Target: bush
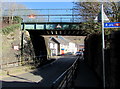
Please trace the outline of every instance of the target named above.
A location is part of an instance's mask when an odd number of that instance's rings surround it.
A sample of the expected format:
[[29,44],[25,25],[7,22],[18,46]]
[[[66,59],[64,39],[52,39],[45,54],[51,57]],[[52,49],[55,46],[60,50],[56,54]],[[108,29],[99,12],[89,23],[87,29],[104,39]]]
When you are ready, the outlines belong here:
[[22,22],[22,18],[18,16],[14,16],[13,18],[13,22],[16,23],[21,23]]

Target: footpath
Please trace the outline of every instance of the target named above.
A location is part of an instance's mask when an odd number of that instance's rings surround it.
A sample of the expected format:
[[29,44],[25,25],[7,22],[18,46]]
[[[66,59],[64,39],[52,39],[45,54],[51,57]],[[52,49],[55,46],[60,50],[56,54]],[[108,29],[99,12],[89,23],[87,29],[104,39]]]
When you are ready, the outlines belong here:
[[96,73],[92,71],[94,70],[90,70],[92,69],[83,61],[85,60],[80,60],[80,65],[79,63],[77,74],[75,75],[77,75],[75,80],[74,81],[74,89],[102,89],[101,83],[99,79],[98,80],[98,76],[95,74]]
[[[2,80],[2,78],[9,77],[9,75],[17,75],[29,72],[34,71],[36,69],[35,66],[27,65],[23,65],[25,66],[19,66],[6,68],[0,70],[0,80]],[[53,57],[48,59],[48,61],[54,62],[51,60],[53,59],[57,60],[57,59],[61,57],[59,56],[53,56]],[[51,63],[48,63],[44,65],[42,66],[46,66],[50,64]]]
[[7,68],[0,70],[0,80],[3,78],[9,77],[9,75],[14,75],[12,74],[17,75],[24,73],[31,72],[29,71],[34,71],[34,68],[31,66],[19,66],[17,67]]

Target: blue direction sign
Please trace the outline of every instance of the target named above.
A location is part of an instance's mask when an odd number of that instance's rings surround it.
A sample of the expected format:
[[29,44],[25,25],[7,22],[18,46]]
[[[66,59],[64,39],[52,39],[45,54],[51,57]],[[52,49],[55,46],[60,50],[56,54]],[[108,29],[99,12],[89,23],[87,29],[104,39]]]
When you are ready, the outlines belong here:
[[110,22],[108,23],[104,23],[104,28],[120,28],[120,22]]

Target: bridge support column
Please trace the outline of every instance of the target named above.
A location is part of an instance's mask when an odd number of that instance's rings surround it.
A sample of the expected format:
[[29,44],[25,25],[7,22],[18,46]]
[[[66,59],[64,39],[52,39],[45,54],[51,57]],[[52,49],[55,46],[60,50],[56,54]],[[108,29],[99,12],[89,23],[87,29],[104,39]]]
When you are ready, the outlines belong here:
[[38,59],[40,63],[41,61],[40,65],[46,63],[47,59],[47,51],[44,37],[41,36],[37,34],[33,34],[32,32],[28,32],[30,33],[30,37],[32,42],[35,54],[35,55]]

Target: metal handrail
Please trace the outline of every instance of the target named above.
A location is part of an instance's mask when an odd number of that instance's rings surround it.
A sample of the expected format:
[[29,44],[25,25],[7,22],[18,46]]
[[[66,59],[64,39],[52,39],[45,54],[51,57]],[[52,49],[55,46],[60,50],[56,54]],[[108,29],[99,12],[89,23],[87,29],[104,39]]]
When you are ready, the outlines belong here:
[[73,66],[71,66],[57,78],[52,84],[52,85],[51,89],[61,89],[65,88],[65,89],[69,87],[69,85],[70,87],[72,83],[73,85],[73,79],[77,68],[79,56],[72,65]]

